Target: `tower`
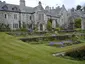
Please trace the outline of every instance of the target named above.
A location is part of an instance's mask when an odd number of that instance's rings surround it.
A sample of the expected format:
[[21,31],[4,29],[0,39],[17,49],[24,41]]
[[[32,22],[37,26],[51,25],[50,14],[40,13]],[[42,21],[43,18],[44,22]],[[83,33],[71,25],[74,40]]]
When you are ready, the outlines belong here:
[[21,12],[25,12],[25,0],[20,0],[20,10]]
[[25,0],[20,0],[20,6],[25,6]]
[[[24,14],[21,13],[19,14],[20,16],[19,15],[20,19],[19,23],[20,27],[23,27],[23,25],[25,22],[26,21],[25,18]],[[26,12],[25,9],[25,0],[20,0],[20,7],[19,5],[20,9],[20,12]]]

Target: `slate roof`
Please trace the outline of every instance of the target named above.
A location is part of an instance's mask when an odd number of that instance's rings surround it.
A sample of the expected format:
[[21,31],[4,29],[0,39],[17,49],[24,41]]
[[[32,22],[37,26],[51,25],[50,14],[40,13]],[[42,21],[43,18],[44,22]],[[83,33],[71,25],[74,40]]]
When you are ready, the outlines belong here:
[[[49,15],[57,17],[59,14],[62,8],[57,7],[56,9],[52,9],[47,11],[48,10],[43,10],[45,9],[41,6],[43,5],[39,5],[33,8],[31,7],[27,7],[26,5],[25,10],[26,12],[23,13],[33,13],[40,10],[46,14],[47,15]],[[10,4],[6,4],[8,3],[2,2],[0,0],[0,10],[3,11],[7,11],[18,12],[22,12],[20,10],[20,6],[18,5]]]
[[71,14],[74,18],[79,17],[83,16],[82,15],[82,11],[73,11],[75,12],[71,12]]
[[0,10],[5,11],[13,11],[20,12],[19,5],[8,4],[4,2],[0,2]]
[[26,7],[25,10],[26,12],[30,13],[34,13],[34,8],[30,7]]
[[[1,2],[0,0],[0,11],[5,11],[18,12],[22,12],[20,10],[20,6],[18,5],[12,4],[8,4],[4,2]],[[27,13],[33,13],[34,11],[32,7],[25,7],[26,14]]]

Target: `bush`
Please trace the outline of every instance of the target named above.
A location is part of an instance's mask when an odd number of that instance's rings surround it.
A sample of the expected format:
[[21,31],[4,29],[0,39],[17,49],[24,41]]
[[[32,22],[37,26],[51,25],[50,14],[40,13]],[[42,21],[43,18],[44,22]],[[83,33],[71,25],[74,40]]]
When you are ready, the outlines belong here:
[[54,30],[59,31],[61,30],[61,28],[57,28]]
[[0,23],[0,31],[10,31],[10,29],[9,24]]
[[82,29],[81,28],[77,28],[74,30],[78,31],[82,31]]
[[49,19],[47,23],[47,29],[48,31],[52,31],[52,19]]
[[78,18],[76,19],[75,20],[75,27],[77,28],[81,28],[81,20],[82,19]]
[[25,28],[21,28],[20,31],[27,31],[27,29]]
[[69,46],[73,44],[71,43],[64,43],[65,46]]
[[67,56],[73,57],[73,58],[81,60],[85,60],[85,46],[80,47],[75,49],[68,50],[65,54]]

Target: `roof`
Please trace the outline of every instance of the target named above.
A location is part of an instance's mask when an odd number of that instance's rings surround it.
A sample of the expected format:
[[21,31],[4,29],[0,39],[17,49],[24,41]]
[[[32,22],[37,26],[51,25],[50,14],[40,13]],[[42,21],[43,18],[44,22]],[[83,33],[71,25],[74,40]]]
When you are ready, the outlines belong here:
[[34,8],[30,7],[26,7],[25,10],[25,11],[29,13],[33,13],[34,12]]
[[5,11],[15,11],[20,12],[19,5],[8,4],[4,2],[0,2],[0,10]]
[[32,10],[37,11],[44,11],[44,7],[43,9],[42,5],[39,5],[33,8],[35,9]]
[[[22,12],[20,10],[20,6],[18,5],[12,4],[8,4],[4,2],[1,2],[0,0],[0,9],[1,11],[5,11],[18,12]],[[33,13],[34,12],[32,7],[25,7],[26,14],[27,13]]]
[[[25,12],[22,12],[22,13],[27,13],[30,14],[30,13],[33,13],[37,11],[41,11],[44,12],[46,15],[55,16],[56,17],[59,16],[59,14],[62,9],[62,8],[58,7],[55,9],[44,10],[44,8],[42,7],[42,5],[40,4],[37,6],[33,8],[33,7],[28,7],[26,6],[24,9],[25,9]],[[8,3],[2,2],[0,1],[0,9],[1,11],[12,11],[12,12],[21,12],[20,10],[20,5],[14,5],[14,4],[7,4]],[[64,8],[64,7],[63,8]]]
[[48,15],[57,17],[57,15],[58,17],[61,10],[61,8],[57,7],[58,8],[54,9],[45,10],[45,14]]

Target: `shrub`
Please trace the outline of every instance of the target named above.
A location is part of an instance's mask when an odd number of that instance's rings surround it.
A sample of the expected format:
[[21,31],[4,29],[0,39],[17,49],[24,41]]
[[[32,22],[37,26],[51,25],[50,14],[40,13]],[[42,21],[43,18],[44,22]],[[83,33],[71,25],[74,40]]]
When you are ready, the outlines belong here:
[[27,29],[25,28],[21,28],[20,31],[27,31]]
[[75,27],[77,28],[81,28],[81,20],[82,19],[78,18],[76,19],[75,20]]
[[80,47],[75,49],[68,50],[65,54],[67,56],[73,57],[73,58],[81,60],[85,60],[85,46]]
[[57,28],[54,30],[59,31],[61,30],[61,28]]
[[0,23],[0,31],[10,31],[10,29],[9,24]]
[[47,29],[48,31],[52,31],[52,19],[49,19],[47,23]]
[[74,30],[78,31],[82,31],[82,29],[81,28],[77,28]]
[[69,46],[73,44],[71,43],[64,43],[65,46]]

